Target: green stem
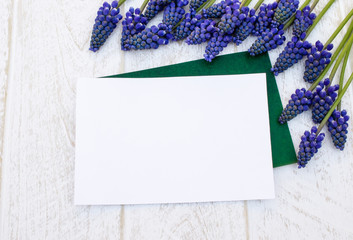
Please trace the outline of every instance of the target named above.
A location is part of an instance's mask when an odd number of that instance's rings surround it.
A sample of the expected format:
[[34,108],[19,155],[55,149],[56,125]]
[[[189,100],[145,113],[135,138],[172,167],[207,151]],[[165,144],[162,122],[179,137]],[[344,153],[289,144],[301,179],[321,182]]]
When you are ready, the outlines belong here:
[[329,86],[326,87],[329,87],[330,86],[333,79],[343,59],[343,58],[350,49],[352,45],[353,41],[351,43],[347,43],[348,49],[347,47],[346,51],[344,50],[340,53],[338,58],[333,67],[329,76],[330,82]]
[[324,119],[322,121],[318,128],[316,135],[320,134],[319,133],[322,129],[331,115],[332,113],[335,109],[341,100],[343,96],[346,92],[353,79],[353,73],[352,73],[349,78],[347,82],[342,90],[339,94],[336,100],[332,106],[331,107],[329,111],[326,115]]
[[[345,56],[342,67],[340,76],[339,87],[338,93],[339,95],[342,90],[344,77],[346,68],[350,53],[350,50],[348,50],[345,55]],[[340,112],[341,110],[341,100],[338,104],[337,108]]]
[[259,0],[254,7],[254,10],[257,11],[258,9],[264,1],[265,0]]
[[118,5],[117,8],[118,8],[127,0],[120,0],[122,1],[118,1]]
[[312,12],[315,8],[317,4],[319,1],[320,0],[315,0],[312,4],[310,8],[310,12]]
[[141,14],[143,12],[149,1],[150,0],[144,0],[144,1],[141,6],[140,8]]
[[240,5],[239,9],[241,9],[244,5],[245,7],[245,3],[249,0],[243,0]]
[[320,75],[318,78],[311,86],[308,90],[312,91],[324,77],[330,68],[333,64],[343,47],[344,47],[347,40],[351,35],[351,33],[353,29],[353,22],[352,22],[347,32],[343,38],[340,44],[331,58],[331,62],[326,66],[324,70]]
[[318,23],[321,19],[323,16],[335,1],[336,0],[330,0],[322,10],[315,20],[314,21],[311,27],[309,27],[308,31],[307,29],[305,40],[308,37]]
[[[285,30],[291,26],[295,19],[296,13],[296,11],[290,18],[284,26],[283,30],[284,29]],[[312,0],[306,0],[299,8],[299,10],[303,10],[305,6],[307,6],[310,2]]]
[[334,40],[337,35],[342,29],[352,16],[353,14],[353,8],[348,14],[346,17],[341,23],[336,30],[327,41],[324,46],[325,49],[333,40]]
[[243,6],[243,7],[248,6],[250,5],[248,4],[250,4],[252,0],[247,0]]
[[198,14],[202,9],[206,9],[213,5],[216,0],[209,0],[207,1],[200,6],[196,11]]

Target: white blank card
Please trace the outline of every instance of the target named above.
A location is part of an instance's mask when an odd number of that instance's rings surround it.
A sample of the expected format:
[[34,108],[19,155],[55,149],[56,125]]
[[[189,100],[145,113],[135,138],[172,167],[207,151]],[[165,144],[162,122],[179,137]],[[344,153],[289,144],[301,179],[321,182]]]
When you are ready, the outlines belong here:
[[274,188],[266,84],[266,74],[164,78],[151,78],[131,79],[121,78],[79,79],[77,86],[76,126],[75,193],[75,204],[79,205],[172,203],[263,199],[274,198]]

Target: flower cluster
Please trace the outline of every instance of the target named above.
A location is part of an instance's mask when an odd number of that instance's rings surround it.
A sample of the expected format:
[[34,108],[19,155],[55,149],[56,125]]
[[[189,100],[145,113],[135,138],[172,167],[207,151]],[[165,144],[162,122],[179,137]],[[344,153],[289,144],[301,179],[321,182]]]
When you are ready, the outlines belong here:
[[250,9],[246,7],[242,8],[242,13],[246,15],[246,17],[247,18],[243,19],[238,28],[235,29],[233,36],[233,42],[237,44],[235,45],[240,45],[251,33],[255,27],[254,23],[256,22],[255,10],[254,9]]
[[301,38],[297,37],[296,36],[292,37],[291,41],[287,42],[287,46],[285,48],[280,54],[271,70],[276,76],[281,72],[285,71],[286,70],[295,64],[305,56],[308,54],[307,49],[311,49],[311,44],[308,42],[303,40],[305,37],[305,33],[301,33],[303,34],[299,37]]
[[301,137],[301,141],[299,146],[298,157],[298,167],[300,168],[304,168],[309,161],[310,161],[314,154],[318,152],[318,149],[322,147],[322,142],[325,138],[325,134],[323,133],[319,133],[321,134],[317,135],[317,131],[318,131],[317,127],[313,126],[310,132],[309,131],[305,131],[303,136]]
[[257,16],[257,20],[254,25],[255,25],[253,30],[252,33],[256,36],[260,36],[262,32],[266,31],[266,29],[269,29],[272,24],[275,11],[276,7],[277,9],[278,3],[276,2],[268,4],[262,4],[264,5],[260,6],[260,10]]
[[214,34],[212,33],[220,30],[215,26],[216,24],[215,20],[207,19],[201,23],[200,26],[201,27],[196,27],[194,31],[188,36],[185,42],[190,45],[193,45],[200,44],[209,40],[210,40],[213,35]]
[[294,21],[293,28],[293,35],[299,37],[308,30],[308,28],[312,25],[315,18],[316,18],[316,14],[315,13],[311,13],[310,8],[311,7],[307,6],[301,11],[299,9],[296,13],[296,17]]
[[305,66],[304,79],[306,82],[313,83],[320,75],[323,71],[326,66],[330,63],[332,54],[329,51],[333,48],[333,44],[329,44],[325,50],[323,45],[320,41],[316,41],[315,46],[312,46],[305,62]]
[[144,30],[148,21],[147,18],[142,15],[140,10],[139,8],[133,9],[135,8],[130,8],[126,15],[125,19],[122,22],[123,31],[122,32],[121,45],[121,49],[126,51],[131,49],[130,43],[130,39],[132,36],[137,34]]
[[312,116],[314,123],[321,123],[321,122],[328,112],[331,107],[337,96],[337,95],[336,91],[339,89],[339,85],[331,86],[329,86],[330,82],[331,82],[329,78],[328,78],[323,81],[324,82],[321,81],[318,85],[313,93],[313,97],[312,104],[313,105]]
[[277,26],[284,23],[285,22],[291,17],[293,13],[295,13],[299,5],[299,0],[280,0],[274,14],[273,20],[275,20],[272,22],[274,26],[273,27]]
[[121,14],[119,14],[120,11],[118,7],[118,1],[114,1],[110,4],[104,1],[102,8],[101,6],[97,12],[97,17],[96,17],[91,36],[90,46],[89,50],[93,51],[94,52],[98,51],[100,47],[104,44],[106,40],[117,26],[117,24],[122,18]]
[[308,110],[311,107],[313,95],[311,91],[308,91],[304,88],[300,89],[297,89],[294,94],[291,95],[291,98],[286,106],[283,110],[279,118],[279,124],[283,124],[291,120],[301,113]]
[[283,25],[281,25],[277,28],[273,28],[270,30],[266,29],[266,31],[262,33],[262,34],[252,45],[248,51],[252,57],[266,52],[276,48],[284,43],[285,39],[283,28]]
[[337,149],[343,150],[347,139],[348,129],[348,123],[349,117],[346,110],[342,110],[341,112],[337,110],[334,110],[327,123],[329,132],[330,132],[332,140],[334,144]]
[[172,30],[176,25],[183,17],[185,13],[185,10],[182,8],[188,4],[188,0],[180,0],[182,1],[178,1],[178,3],[173,2],[166,7],[164,11],[163,19],[163,23],[167,24],[168,30],[170,33]]

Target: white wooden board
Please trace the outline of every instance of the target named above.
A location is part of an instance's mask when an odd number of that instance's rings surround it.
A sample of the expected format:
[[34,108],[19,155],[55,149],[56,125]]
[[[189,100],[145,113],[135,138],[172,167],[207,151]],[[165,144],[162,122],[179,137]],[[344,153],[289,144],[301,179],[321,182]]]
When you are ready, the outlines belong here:
[[[103,1],[69,1],[48,1],[2,0],[0,8],[0,139],[1,182],[0,239],[192,239],[353,239],[353,203],[353,136],[351,131],[345,152],[336,151],[327,137],[321,150],[305,170],[297,170],[295,165],[275,169],[276,200],[222,203],[168,204],[143,206],[79,207],[73,205],[73,192],[76,78],[81,77],[96,77],[166,65],[201,58],[204,45],[190,47],[183,43],[174,43],[154,51],[124,52],[120,50],[121,24],[97,54],[88,51],[91,29],[97,9]],[[325,41],[353,6],[353,2],[349,0],[337,0],[309,38],[312,42],[318,39]],[[276,78],[284,105],[296,88],[307,86],[302,80],[303,64],[299,64]],[[288,123],[297,149],[302,133],[311,127],[310,113],[306,113]],[[240,47],[230,46],[223,53],[247,50],[254,38],[245,41]],[[352,87],[342,103],[353,114]],[[139,7],[142,0],[128,0],[122,9],[124,13],[129,6]],[[270,53],[272,64],[284,46]],[[317,7],[316,12],[322,9],[327,0],[321,0]],[[351,73],[353,61],[351,56],[347,75]]]

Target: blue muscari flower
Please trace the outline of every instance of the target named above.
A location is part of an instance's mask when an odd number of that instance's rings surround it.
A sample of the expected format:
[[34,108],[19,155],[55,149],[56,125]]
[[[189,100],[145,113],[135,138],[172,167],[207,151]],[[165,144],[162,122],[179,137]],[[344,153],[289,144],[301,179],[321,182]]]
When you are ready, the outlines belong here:
[[287,42],[287,46],[285,48],[279,55],[273,67],[271,70],[276,76],[280,73],[286,70],[295,64],[305,56],[309,53],[307,50],[311,48],[311,44],[308,42],[302,40],[304,39],[306,34],[304,33],[303,32],[299,39],[297,36],[292,37],[291,41]]
[[277,7],[275,11],[274,18],[273,17],[274,23],[273,21],[272,27],[274,27],[284,23],[285,22],[295,13],[298,8],[299,4],[299,0],[280,0]]
[[190,13],[186,13],[184,19],[180,24],[172,33],[175,41],[184,39],[188,37],[194,29],[202,23],[202,19],[201,21],[202,16],[198,14],[196,16],[194,11]]
[[237,26],[239,26],[244,19],[246,18],[247,14],[243,13],[243,8],[246,13],[249,11],[249,8],[247,7],[242,8],[242,10],[239,9],[240,5],[238,2],[224,8],[226,9],[225,10],[225,14],[223,14],[219,23],[218,22],[218,27],[222,33],[228,34],[232,34]]
[[313,95],[311,91],[308,91],[304,88],[300,89],[296,89],[295,93],[291,95],[291,98],[286,106],[283,110],[279,118],[279,124],[283,124],[291,120],[298,115],[303,112],[308,110],[312,103],[312,99]]
[[209,40],[212,36],[214,31],[219,31],[215,25],[216,25],[216,22],[214,20],[210,19],[205,19],[200,25],[199,27],[195,27],[195,28],[187,38],[185,41],[187,44],[192,45],[200,44]]
[[301,11],[299,9],[296,13],[296,17],[293,24],[293,35],[300,37],[302,33],[306,32],[311,25],[313,24],[313,20],[316,18],[316,14],[310,12],[310,8],[311,7],[307,6]]
[[337,110],[334,110],[327,123],[328,129],[331,135],[332,140],[334,144],[337,149],[343,150],[347,139],[348,129],[348,123],[349,117],[346,110],[342,110],[341,112]]
[[154,17],[161,11],[169,4],[173,1],[171,0],[150,0],[147,5],[144,14],[146,16],[147,20],[151,20]]
[[180,0],[182,1],[178,1],[177,4],[174,2],[171,3],[165,8],[163,16],[163,23],[165,23],[167,25],[168,29],[168,31],[172,31],[172,29],[183,17],[185,13],[185,10],[182,8],[188,4],[188,0]]
[[232,41],[232,36],[230,35],[224,34],[219,31],[214,31],[211,38],[208,42],[205,51],[204,57],[206,61],[211,62],[226,46],[227,48],[228,43]]
[[119,14],[120,11],[118,7],[118,1],[114,1],[110,4],[104,1],[102,8],[101,6],[97,12],[97,17],[96,17],[91,36],[90,46],[89,50],[93,51],[94,52],[98,51],[100,47],[104,44],[106,40],[117,26],[117,24],[122,18],[121,14]]
[[146,17],[144,17],[143,13],[142,15],[140,9],[138,8],[135,9],[131,7],[126,13],[126,17],[125,18],[122,22],[122,26],[123,28],[122,32],[121,45],[121,49],[125,51],[130,50],[130,45],[129,43],[131,36],[135,35],[139,33],[145,29],[147,22],[148,22]]
[[267,29],[264,33],[263,31],[262,35],[252,44],[248,51],[251,56],[255,56],[266,52],[276,48],[278,46],[283,44],[285,40],[283,28],[283,25],[281,25],[277,28],[273,28],[270,30]]
[[304,80],[307,82],[312,83],[318,78],[323,71],[326,66],[330,63],[332,54],[328,51],[332,50],[333,46],[332,44],[329,44],[325,50],[323,44],[319,41],[317,41],[315,45],[311,48],[310,52],[307,56],[307,60],[305,62]]
[[330,81],[329,77],[323,81],[320,82],[313,93],[312,105],[313,107],[312,114],[312,118],[315,123],[321,123],[321,122],[324,118],[336,99],[337,95],[336,91],[339,89],[339,85],[331,86],[329,86],[330,82]]
[[208,0],[190,0],[190,10],[192,11],[196,11],[201,5],[207,1]]
[[136,34],[131,37],[129,41],[130,49],[135,50],[152,49],[156,49],[161,45],[167,45],[172,37],[172,35],[167,31],[167,27],[165,24],[161,23],[157,26],[153,25],[151,28],[147,28],[141,32]]
[[223,15],[224,15],[226,11],[225,12],[226,7],[238,2],[237,0],[226,0],[224,1],[219,2],[221,3],[214,4],[208,8],[202,10],[202,16],[207,19],[210,18],[219,18]]
[[245,19],[241,22],[240,26],[235,29],[233,36],[233,42],[237,44],[235,45],[240,45],[251,33],[253,30],[255,26],[254,24],[256,21],[255,11],[254,9],[248,10],[248,8],[242,8],[242,12],[246,14],[247,15]]
[[257,20],[255,23],[254,30],[253,28],[252,34],[254,34],[256,36],[261,36],[262,33],[266,31],[266,29],[270,29],[273,19],[275,10],[276,9],[278,5],[277,2],[273,2],[275,3],[266,4],[262,4],[260,7],[259,12],[257,16]]
[[320,149],[322,145],[322,141],[323,141],[325,137],[325,133],[321,133],[317,135],[318,130],[316,126],[312,126],[310,133],[309,131],[305,131],[303,137],[302,135],[301,140],[297,157],[298,163],[298,168],[304,168],[314,155],[314,154],[318,152],[318,149]]

